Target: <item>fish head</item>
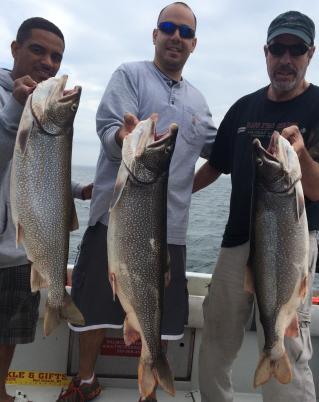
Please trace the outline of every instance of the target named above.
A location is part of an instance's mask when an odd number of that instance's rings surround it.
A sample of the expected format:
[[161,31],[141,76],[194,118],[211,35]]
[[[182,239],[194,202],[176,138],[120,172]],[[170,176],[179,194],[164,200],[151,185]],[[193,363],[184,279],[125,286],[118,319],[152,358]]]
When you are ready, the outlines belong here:
[[158,118],[157,114],[153,114],[146,120],[139,122],[135,129],[124,139],[123,144],[122,155],[123,161],[133,177],[139,181],[144,182],[152,182],[168,171],[170,162],[174,149],[178,128],[177,124],[172,123],[167,131],[164,135],[158,136],[155,131],[156,123]]
[[265,149],[258,138],[253,140],[254,152],[256,167],[256,172],[259,180],[268,191],[281,193],[292,191],[296,182],[298,182],[301,178],[301,170],[298,157],[294,149],[288,140],[287,140],[276,131],[272,135],[268,148]]
[[72,127],[76,112],[78,107],[81,94],[81,87],[77,86],[70,90],[65,90],[66,84],[68,77],[66,74],[58,78],[53,77],[38,84],[35,90],[32,94],[31,103],[31,108],[33,116],[38,124],[47,134],[56,135],[61,135],[67,132],[67,129]]

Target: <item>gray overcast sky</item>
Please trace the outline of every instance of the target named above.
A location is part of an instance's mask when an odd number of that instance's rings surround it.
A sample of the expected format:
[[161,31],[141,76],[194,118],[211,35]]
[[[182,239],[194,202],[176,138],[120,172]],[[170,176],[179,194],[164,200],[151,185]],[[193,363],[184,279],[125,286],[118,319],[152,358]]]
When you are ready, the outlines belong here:
[[[1,4],[0,23],[0,67],[12,68],[10,44],[15,37],[17,29],[24,19],[34,16],[40,16],[48,19],[58,25],[65,35],[66,49],[59,74],[69,74],[68,88],[77,85],[82,85],[82,97],[75,124],[73,155],[73,164],[84,165],[95,165],[99,150],[99,141],[95,129],[95,114],[106,85],[116,67],[124,62],[138,60],[153,60],[152,30],[155,26],[159,11],[170,2],[159,0],[102,0],[81,1],[77,0],[55,0],[50,2],[43,0],[3,0]],[[198,22],[197,36],[198,42],[196,50],[190,57],[184,70],[183,76],[204,93],[211,110],[214,121],[218,125],[229,107],[240,97],[268,83],[263,51],[268,26],[273,18],[284,11],[297,10],[309,15],[314,21],[319,31],[319,0],[193,0],[187,2],[197,16]],[[319,84],[319,54],[315,53],[314,58],[308,70],[308,81]]]

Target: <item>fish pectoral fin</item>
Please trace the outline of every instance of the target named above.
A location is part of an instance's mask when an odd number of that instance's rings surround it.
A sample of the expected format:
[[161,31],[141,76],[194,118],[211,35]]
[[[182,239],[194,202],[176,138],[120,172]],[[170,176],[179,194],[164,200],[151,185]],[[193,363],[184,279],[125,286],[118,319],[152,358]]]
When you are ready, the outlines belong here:
[[124,164],[125,163],[121,163],[118,173],[114,188],[113,196],[112,197],[109,210],[111,211],[111,209],[115,207],[121,197],[124,188],[126,184],[127,180],[129,176],[129,173],[127,169]]
[[79,309],[77,308],[72,299],[70,295],[65,291],[65,293],[62,307],[60,313],[61,318],[65,319],[66,320],[72,324],[81,325],[85,325],[85,321],[83,316]]
[[75,204],[73,199],[72,198],[71,209],[71,216],[70,227],[70,231],[73,231],[78,229],[79,227],[78,217],[77,216]]
[[26,151],[28,142],[33,126],[33,118],[30,107],[30,100],[31,96],[27,100],[24,110],[22,118],[21,117],[19,128],[17,133],[17,137],[16,141],[20,149],[21,154],[24,155]]
[[139,391],[142,398],[146,398],[152,394],[152,393],[155,389],[157,385],[155,378],[150,365],[141,359],[140,358],[138,369],[138,379]]
[[254,280],[253,278],[252,269],[250,265],[246,265],[245,271],[244,284],[244,291],[248,292],[249,293],[254,294],[255,292]]
[[272,375],[271,362],[270,357],[268,356],[264,353],[262,353],[257,367],[255,372],[254,379],[254,385],[253,383],[254,388],[256,388],[268,382],[270,379]]
[[47,288],[48,286],[48,284],[45,278],[39,273],[39,269],[37,269],[37,267],[36,263],[32,263],[31,268],[31,291],[34,292],[35,292],[41,289],[42,288]]
[[44,109],[44,102],[40,101],[42,100],[39,101],[36,99],[38,94],[37,92],[34,92],[30,98],[31,100],[30,104],[31,106],[31,110],[32,114],[36,120],[38,124],[42,127],[44,125],[46,117],[44,114],[45,110]]
[[300,285],[299,292],[299,296],[303,299],[305,299],[306,296],[308,291],[308,275],[306,275],[302,280]]
[[285,352],[284,354],[279,360],[272,362],[272,371],[275,378],[282,384],[286,384],[290,383],[292,379],[292,375],[291,366],[287,353]]
[[299,190],[298,192],[296,187],[295,185],[295,189],[296,203],[296,212],[298,221],[298,223],[302,215],[305,211],[305,202],[303,194]]
[[136,331],[134,327],[130,324],[128,316],[126,314],[126,317],[124,323],[123,333],[124,341],[127,346],[129,346],[132,344],[133,344],[140,339],[140,335],[138,331]]
[[163,352],[162,354],[158,360],[154,363],[153,370],[152,370],[154,374],[156,380],[166,392],[172,396],[176,395],[175,394],[174,378],[167,359],[166,355]]
[[285,336],[290,337],[298,337],[299,335],[299,327],[298,318],[297,314],[296,314],[285,331]]

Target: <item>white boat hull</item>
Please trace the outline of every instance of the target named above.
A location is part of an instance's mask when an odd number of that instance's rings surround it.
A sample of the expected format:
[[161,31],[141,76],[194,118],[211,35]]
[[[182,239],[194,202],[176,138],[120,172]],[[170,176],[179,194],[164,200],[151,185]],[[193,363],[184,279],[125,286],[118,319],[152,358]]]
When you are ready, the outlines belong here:
[[[179,402],[183,400],[191,401],[200,401],[200,396],[198,390],[198,354],[201,338],[203,319],[201,306],[210,280],[210,275],[189,273],[190,311],[189,325],[185,330],[185,336],[181,341],[168,342],[168,357],[175,376],[175,384],[178,391],[175,401]],[[70,376],[75,374],[78,366],[78,336],[70,331],[66,323],[62,323],[50,337],[43,337],[43,320],[39,319],[35,342],[31,344],[18,346],[10,369],[12,375],[28,376],[28,372],[42,373],[44,379],[50,373],[66,374]],[[108,330],[107,337],[112,339],[107,342],[112,349],[110,357],[107,351],[99,356],[96,368],[96,372],[103,387],[108,389],[105,393],[105,401],[122,402],[138,400],[137,383],[136,377],[138,356],[123,356],[123,351],[121,343],[122,330]],[[248,330],[238,358],[235,362],[233,372],[233,382],[236,394],[235,402],[262,401],[261,396],[252,386],[253,377],[259,356],[257,346],[256,333]],[[17,379],[16,384],[8,386],[12,389],[21,389],[34,402],[55,401],[61,387],[52,377],[52,387],[42,387],[40,380],[37,386],[24,385],[25,378]],[[319,306],[313,306],[311,327],[314,355],[311,365],[314,374],[317,396],[319,393]],[[160,401],[174,400],[169,396],[160,392]],[[44,289],[39,316],[43,316],[43,306],[46,292]],[[103,394],[96,401],[104,401]],[[114,343],[119,345],[114,347]]]

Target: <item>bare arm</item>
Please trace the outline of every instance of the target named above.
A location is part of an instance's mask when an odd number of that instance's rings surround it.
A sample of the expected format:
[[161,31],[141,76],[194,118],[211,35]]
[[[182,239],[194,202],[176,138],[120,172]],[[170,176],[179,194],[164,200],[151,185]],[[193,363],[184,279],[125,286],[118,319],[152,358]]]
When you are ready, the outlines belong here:
[[291,143],[295,150],[299,158],[302,174],[302,184],[305,196],[309,199],[313,201],[319,201],[319,165],[310,155],[308,151],[305,146],[303,138],[297,126],[291,126],[284,129],[281,134]]
[[193,188],[193,193],[198,191],[207,186],[213,182],[219,177],[221,173],[214,168],[214,167],[209,164],[209,162],[205,162],[198,170],[195,175],[194,179]]

